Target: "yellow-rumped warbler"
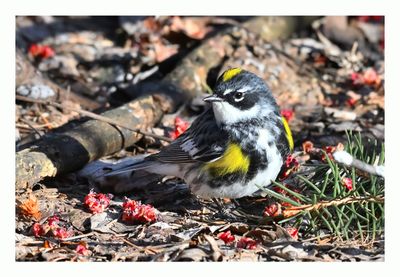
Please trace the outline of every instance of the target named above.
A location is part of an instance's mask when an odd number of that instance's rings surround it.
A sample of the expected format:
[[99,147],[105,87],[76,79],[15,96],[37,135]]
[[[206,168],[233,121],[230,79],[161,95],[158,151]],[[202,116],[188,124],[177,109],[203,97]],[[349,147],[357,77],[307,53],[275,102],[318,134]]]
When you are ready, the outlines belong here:
[[253,73],[237,68],[233,68],[225,71],[218,79],[212,94],[203,100],[211,104],[192,124],[184,133],[158,153],[150,155],[139,161],[135,161],[105,175],[114,175],[126,172],[133,172],[132,178],[135,178],[135,171],[142,170],[160,175],[175,176],[181,178],[189,185],[192,192],[200,197],[209,198],[221,197],[228,198],[238,198],[251,195],[258,191],[260,187],[267,187],[278,175],[286,156],[293,150],[293,140],[287,121],[280,115],[280,110],[269,88],[264,81]]

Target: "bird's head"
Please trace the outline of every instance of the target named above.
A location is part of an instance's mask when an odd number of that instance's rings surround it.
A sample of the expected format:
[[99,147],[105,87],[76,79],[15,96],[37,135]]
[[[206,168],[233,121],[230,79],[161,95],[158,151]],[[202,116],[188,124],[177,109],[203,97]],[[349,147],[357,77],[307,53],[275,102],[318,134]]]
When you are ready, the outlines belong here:
[[219,77],[213,90],[213,94],[205,98],[204,101],[212,103],[215,116],[218,123],[229,124],[247,120],[259,117],[261,112],[278,109],[275,101],[271,93],[269,88],[263,80],[255,74],[238,68],[232,68],[227,70]]

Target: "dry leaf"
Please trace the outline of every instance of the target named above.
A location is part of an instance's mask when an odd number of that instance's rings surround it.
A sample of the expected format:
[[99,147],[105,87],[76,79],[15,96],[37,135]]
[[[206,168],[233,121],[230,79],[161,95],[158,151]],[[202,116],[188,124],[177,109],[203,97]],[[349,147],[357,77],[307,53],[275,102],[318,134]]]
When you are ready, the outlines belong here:
[[161,62],[170,57],[178,52],[178,46],[176,45],[164,45],[160,42],[157,42],[155,43],[154,44],[155,58],[157,62]]
[[379,95],[379,94],[375,92],[371,92],[369,96],[369,99],[367,100],[367,104],[372,105],[376,105],[381,108],[384,109],[385,105],[384,104],[384,100],[385,100],[383,95]]
[[28,199],[18,206],[18,207],[23,215],[27,216],[32,217],[37,220],[39,220],[41,217],[41,213],[38,206],[38,201],[36,197],[32,195],[30,195]]
[[210,28],[206,26],[208,22],[208,20],[204,18],[181,18],[177,16],[176,16],[172,18],[171,30],[177,32],[181,31],[187,35],[189,37],[195,39],[203,39],[205,36],[210,30]]
[[154,17],[148,17],[144,20],[143,21],[143,26],[150,32],[154,32],[158,31],[160,27],[158,22],[157,21]]
[[47,249],[49,249],[54,248],[50,245],[52,244],[47,240],[45,240],[43,244],[43,247]]

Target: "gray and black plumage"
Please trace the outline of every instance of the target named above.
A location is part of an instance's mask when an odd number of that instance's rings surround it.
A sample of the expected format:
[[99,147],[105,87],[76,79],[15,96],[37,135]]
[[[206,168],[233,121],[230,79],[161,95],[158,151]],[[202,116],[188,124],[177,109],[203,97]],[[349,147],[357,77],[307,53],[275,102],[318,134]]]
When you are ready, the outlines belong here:
[[[287,123],[282,117],[278,106],[270,90],[264,81],[253,73],[238,68],[234,68],[226,71],[220,76],[213,90],[214,94],[203,99],[211,104],[192,124],[185,132],[169,145],[165,147],[158,153],[150,155],[138,161],[134,161],[113,172],[106,174],[108,176],[129,172],[134,172],[142,170],[161,175],[175,176],[183,179],[190,187],[191,191],[195,194],[205,198],[223,197],[228,198],[238,198],[254,194],[262,186],[268,186],[278,175],[285,158],[290,152],[293,146],[293,140]],[[134,173],[131,178],[136,178]]]

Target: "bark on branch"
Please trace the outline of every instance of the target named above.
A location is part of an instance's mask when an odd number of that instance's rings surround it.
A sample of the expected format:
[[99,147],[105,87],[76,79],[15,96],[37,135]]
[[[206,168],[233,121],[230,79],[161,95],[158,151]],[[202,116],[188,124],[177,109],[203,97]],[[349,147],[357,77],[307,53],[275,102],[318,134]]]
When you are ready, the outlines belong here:
[[[122,128],[118,128],[106,122],[95,120],[90,120],[73,129],[60,134],[55,133],[49,134],[32,146],[26,149],[19,151],[16,155],[16,177],[17,187],[22,187],[26,185],[31,185],[45,177],[52,177],[57,174],[75,171],[79,169],[87,163],[103,156],[108,155],[131,145],[139,140],[143,136],[135,132]],[[106,112],[101,115],[137,128],[145,130],[152,126],[161,119],[163,112],[162,103],[151,96],[142,97],[120,107]]]

